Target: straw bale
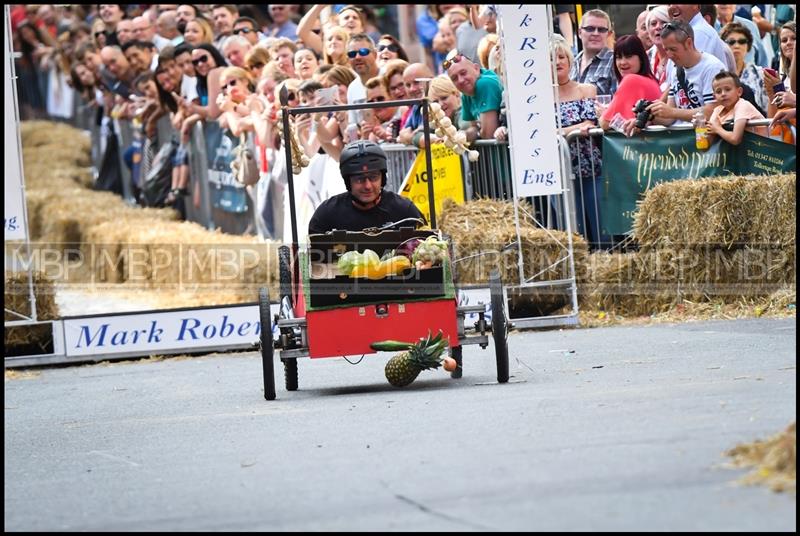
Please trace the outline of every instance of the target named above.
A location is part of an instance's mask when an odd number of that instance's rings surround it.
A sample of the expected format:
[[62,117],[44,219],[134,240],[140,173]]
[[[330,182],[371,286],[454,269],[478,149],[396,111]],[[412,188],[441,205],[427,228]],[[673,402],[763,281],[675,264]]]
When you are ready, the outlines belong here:
[[[14,353],[14,348],[31,347],[34,352],[45,351],[48,345],[52,345],[52,338],[49,326],[23,326],[5,327],[4,334],[6,353]],[[4,303],[4,308],[29,317],[33,313],[29,300],[28,272],[5,272]],[[52,281],[43,273],[35,271],[31,273],[38,320],[50,320],[58,318],[58,310],[55,298],[55,288]],[[5,311],[4,316],[5,321],[22,320],[17,316]]]
[[[513,203],[489,199],[480,199],[459,205],[449,200],[445,200],[439,219],[439,228],[451,237],[455,262],[455,276],[459,284],[487,283],[491,270],[498,269],[504,283],[508,287],[510,313],[512,317],[547,315],[562,308],[570,303],[568,290],[555,287],[520,288],[517,240]],[[524,277],[531,282],[549,281],[568,278],[570,273],[567,255],[568,236],[565,232],[539,228],[526,213],[531,213],[530,205],[521,200],[519,240],[521,244]],[[588,245],[580,235],[573,234],[573,249],[576,278],[585,277]]]
[[31,147],[52,146],[63,146],[66,141],[77,150],[88,152],[90,148],[90,140],[88,136],[85,132],[62,123],[49,121],[36,121],[23,121],[20,125],[20,135],[21,145],[25,148]]
[[724,250],[715,248],[695,249],[682,249],[662,248],[623,254],[594,253],[590,262],[592,277],[579,287],[581,302],[585,307],[631,315],[648,315],[663,312],[683,301],[698,302],[717,300],[726,303],[736,302],[745,297],[750,298],[770,296],[779,290],[795,286],[795,248],[758,248],[746,247],[734,250]]
[[658,247],[687,248],[714,246],[730,249],[747,245],[756,246],[794,246],[796,238],[795,224],[796,216],[796,174],[773,175],[672,181],[660,184],[648,192],[640,205],[634,220],[633,235],[642,248]]

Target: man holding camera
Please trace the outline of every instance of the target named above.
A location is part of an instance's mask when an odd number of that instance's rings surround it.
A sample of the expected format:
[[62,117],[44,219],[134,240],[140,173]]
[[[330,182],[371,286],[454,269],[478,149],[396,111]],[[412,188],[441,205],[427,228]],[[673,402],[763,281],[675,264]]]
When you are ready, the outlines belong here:
[[[646,107],[651,116],[649,121],[654,124],[671,125],[676,122],[690,123],[698,109],[702,109],[705,117],[709,117],[715,105],[715,99],[712,88],[712,82],[717,73],[725,69],[725,65],[718,59],[710,54],[699,51],[694,44],[694,33],[690,25],[677,19],[665,24],[661,33],[661,39],[668,57],[674,64],[668,75],[669,92],[667,102],[657,101],[651,103]],[[628,121],[624,128],[630,134],[640,129],[635,118]],[[645,114],[636,114],[641,118]]]

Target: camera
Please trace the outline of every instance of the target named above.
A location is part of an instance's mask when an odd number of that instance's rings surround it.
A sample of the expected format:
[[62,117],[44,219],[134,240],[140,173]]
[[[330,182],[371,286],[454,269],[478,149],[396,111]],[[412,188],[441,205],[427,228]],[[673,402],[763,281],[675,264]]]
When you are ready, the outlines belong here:
[[634,104],[633,111],[636,117],[635,127],[641,130],[645,128],[647,124],[653,117],[652,113],[647,108],[653,102],[645,99],[640,99]]

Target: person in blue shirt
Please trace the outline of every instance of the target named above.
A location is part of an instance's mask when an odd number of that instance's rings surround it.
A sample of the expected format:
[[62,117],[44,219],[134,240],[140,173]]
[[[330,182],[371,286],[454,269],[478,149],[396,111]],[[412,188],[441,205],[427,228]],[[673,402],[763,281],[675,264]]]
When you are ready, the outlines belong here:
[[480,126],[479,131],[481,139],[493,139],[494,133],[500,124],[499,116],[502,105],[502,96],[503,90],[502,83],[494,72],[480,67],[454,49],[447,57],[443,63],[443,67],[450,78],[462,95],[462,119],[466,121],[479,121]]

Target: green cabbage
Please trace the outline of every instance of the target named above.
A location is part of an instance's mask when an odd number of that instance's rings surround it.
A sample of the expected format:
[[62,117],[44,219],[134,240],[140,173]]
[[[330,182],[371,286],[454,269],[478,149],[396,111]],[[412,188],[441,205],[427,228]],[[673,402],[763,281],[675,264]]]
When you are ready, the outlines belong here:
[[337,263],[337,266],[340,272],[345,275],[350,275],[355,267],[360,265],[364,262],[362,254],[357,251],[349,251],[341,255]]

